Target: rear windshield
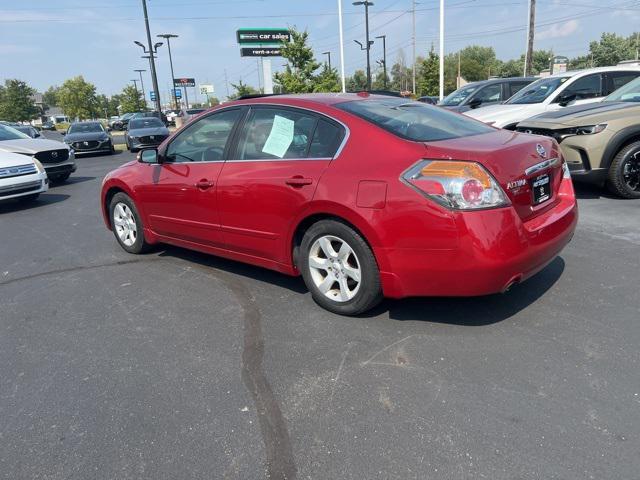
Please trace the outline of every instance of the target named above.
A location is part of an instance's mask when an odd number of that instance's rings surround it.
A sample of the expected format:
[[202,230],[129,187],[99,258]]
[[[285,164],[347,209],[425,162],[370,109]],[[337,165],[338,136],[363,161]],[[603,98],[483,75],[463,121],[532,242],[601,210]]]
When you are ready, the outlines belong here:
[[156,118],[151,117],[149,118],[131,120],[129,124],[129,130],[147,128],[164,127],[164,124],[160,120]]
[[474,120],[446,110],[419,102],[396,98],[375,98],[364,100],[352,101],[339,104],[335,107],[356,115],[396,135],[409,140],[422,142],[444,140],[492,132],[492,128]]

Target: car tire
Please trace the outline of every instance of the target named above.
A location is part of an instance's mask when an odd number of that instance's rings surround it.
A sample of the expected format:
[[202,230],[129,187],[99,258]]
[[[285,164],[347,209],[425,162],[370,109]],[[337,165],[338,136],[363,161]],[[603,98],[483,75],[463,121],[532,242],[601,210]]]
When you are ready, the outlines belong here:
[[144,234],[144,226],[134,202],[127,194],[120,192],[113,196],[109,205],[109,217],[114,235],[122,248],[129,253],[134,254],[140,254],[150,250],[150,244],[145,241]]
[[378,267],[373,252],[362,236],[352,228],[344,223],[336,220],[322,220],[311,226],[304,235],[299,250],[299,267],[306,285],[316,303],[327,310],[338,314],[350,316],[361,314],[377,305],[383,299]]
[[34,193],[36,194],[32,194],[17,198],[17,200],[21,203],[30,203],[35,201],[40,197],[40,193]]
[[[617,153],[613,160],[608,172],[607,185],[608,189],[613,193],[623,198],[632,199],[640,199],[640,141],[636,141],[626,146]],[[630,172],[632,176],[625,179],[625,175],[629,176]]]

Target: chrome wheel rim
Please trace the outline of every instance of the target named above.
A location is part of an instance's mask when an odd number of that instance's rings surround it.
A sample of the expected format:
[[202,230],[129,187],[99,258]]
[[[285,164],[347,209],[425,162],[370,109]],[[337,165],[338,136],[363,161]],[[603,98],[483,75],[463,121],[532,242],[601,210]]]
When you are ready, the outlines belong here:
[[355,252],[347,242],[335,236],[326,235],[319,238],[313,243],[310,249],[308,259],[310,273],[314,284],[323,295],[334,301],[342,303],[353,299],[358,292],[361,285],[361,265]]
[[132,211],[130,207],[124,203],[120,202],[116,204],[113,213],[113,224],[117,235],[119,239],[125,246],[130,247],[137,241],[137,225]]

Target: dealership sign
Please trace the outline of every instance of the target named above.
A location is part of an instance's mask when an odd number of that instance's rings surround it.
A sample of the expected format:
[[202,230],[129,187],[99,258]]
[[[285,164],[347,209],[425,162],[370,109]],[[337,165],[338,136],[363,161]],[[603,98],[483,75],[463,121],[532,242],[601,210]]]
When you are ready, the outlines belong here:
[[200,85],[199,86],[200,92],[203,96],[204,95],[214,94],[214,86],[211,84],[202,84]]
[[289,30],[285,28],[259,28],[255,29],[251,28],[237,30],[237,40],[239,44],[270,45],[277,45],[282,43],[291,41],[291,34]]
[[174,79],[174,87],[195,87],[196,83],[194,78],[178,78]]
[[281,56],[281,49],[273,47],[254,47],[250,48],[241,48],[241,57],[274,57]]

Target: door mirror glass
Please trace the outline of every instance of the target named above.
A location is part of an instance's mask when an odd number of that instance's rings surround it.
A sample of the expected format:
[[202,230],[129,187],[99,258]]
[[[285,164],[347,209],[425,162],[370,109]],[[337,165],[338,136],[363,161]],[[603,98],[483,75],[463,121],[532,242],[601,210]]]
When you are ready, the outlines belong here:
[[478,98],[475,98],[471,100],[468,105],[472,109],[478,108],[482,103],[482,99]]
[[138,155],[138,162],[142,163],[153,164],[159,163],[158,160],[158,153],[156,149],[145,149],[140,151]]

